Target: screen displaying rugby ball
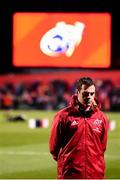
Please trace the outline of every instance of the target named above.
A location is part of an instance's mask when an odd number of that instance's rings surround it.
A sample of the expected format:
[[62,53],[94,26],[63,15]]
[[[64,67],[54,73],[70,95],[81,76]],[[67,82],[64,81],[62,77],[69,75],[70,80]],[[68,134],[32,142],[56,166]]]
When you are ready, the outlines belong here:
[[35,67],[40,68],[44,67],[51,68],[55,67],[64,68],[109,68],[111,63],[111,15],[108,13],[90,13],[60,12],[17,12],[13,14],[13,33],[12,56],[12,63],[14,67]]

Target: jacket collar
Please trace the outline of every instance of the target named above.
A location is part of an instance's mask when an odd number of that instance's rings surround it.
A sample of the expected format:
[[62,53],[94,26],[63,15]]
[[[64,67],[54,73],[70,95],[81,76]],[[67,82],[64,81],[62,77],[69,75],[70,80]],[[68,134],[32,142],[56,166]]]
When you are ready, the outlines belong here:
[[90,108],[90,110],[86,111],[85,108],[85,106],[83,105],[78,101],[77,94],[75,94],[71,97],[70,104],[71,108],[72,106],[72,111],[74,111],[75,113],[75,111],[79,113],[83,116],[87,116],[86,117],[91,115],[92,114],[96,111],[97,111],[98,108],[100,108],[100,105],[96,97],[95,98],[93,103]]

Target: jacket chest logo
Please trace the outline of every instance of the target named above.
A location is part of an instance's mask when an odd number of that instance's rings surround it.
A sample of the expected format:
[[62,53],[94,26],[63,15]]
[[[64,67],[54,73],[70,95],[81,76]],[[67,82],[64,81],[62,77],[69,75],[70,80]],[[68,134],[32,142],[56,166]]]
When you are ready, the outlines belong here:
[[101,130],[102,120],[98,119],[96,119],[93,123],[93,131],[95,131],[99,133],[101,132]]
[[71,126],[75,126],[78,125],[78,122],[74,120],[71,124]]
[[92,123],[95,125],[100,126],[102,124],[102,120],[98,119],[97,119]]

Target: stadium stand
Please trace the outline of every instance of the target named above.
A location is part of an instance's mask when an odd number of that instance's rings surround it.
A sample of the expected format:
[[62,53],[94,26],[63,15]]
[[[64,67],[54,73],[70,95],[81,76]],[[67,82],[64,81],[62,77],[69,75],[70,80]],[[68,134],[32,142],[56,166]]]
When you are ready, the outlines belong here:
[[102,71],[91,71],[85,72],[87,71],[79,72],[75,71],[73,72],[54,72],[50,74],[48,73],[24,75],[23,74],[19,75],[5,75],[0,77],[0,108],[3,109],[32,109],[51,110],[55,110],[60,109],[66,106],[69,102],[71,96],[75,91],[75,86],[76,80],[80,78],[82,76],[90,76],[94,79],[97,86],[97,97],[99,98],[100,102],[102,105],[102,110],[107,111],[119,111],[120,109],[120,86],[118,82],[119,82],[120,78],[120,72],[118,71],[110,71],[106,72]]

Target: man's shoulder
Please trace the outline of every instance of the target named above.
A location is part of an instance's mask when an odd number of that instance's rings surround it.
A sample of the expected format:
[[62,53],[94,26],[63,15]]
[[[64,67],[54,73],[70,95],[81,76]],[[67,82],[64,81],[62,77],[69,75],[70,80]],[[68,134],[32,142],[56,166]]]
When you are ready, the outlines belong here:
[[69,106],[66,107],[60,110],[56,113],[56,115],[61,116],[67,116],[69,114],[71,107]]
[[106,114],[106,113],[101,110],[99,110],[99,115],[103,118],[101,119],[108,120],[108,118]]

